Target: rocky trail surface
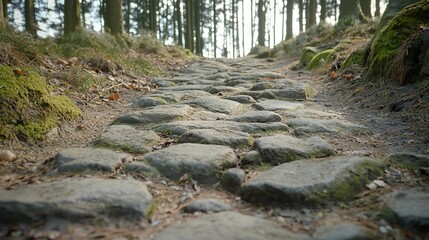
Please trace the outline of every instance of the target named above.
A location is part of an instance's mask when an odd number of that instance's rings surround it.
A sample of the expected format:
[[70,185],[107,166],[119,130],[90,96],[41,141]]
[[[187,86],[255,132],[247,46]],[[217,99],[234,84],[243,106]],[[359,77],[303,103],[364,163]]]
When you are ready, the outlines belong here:
[[307,73],[290,71],[285,62],[271,62],[247,57],[239,59],[201,60],[178,72],[172,72],[170,77],[153,79],[152,83],[158,86],[156,91],[141,96],[132,102],[132,110],[116,118],[94,142],[84,147],[74,147],[62,149],[46,163],[49,167],[42,182],[14,187],[0,191],[0,236],[12,239],[29,236],[36,239],[151,239],[162,240],[187,239],[428,239],[429,220],[428,157],[428,144],[407,144],[394,140],[405,131],[401,121],[382,114],[367,116],[366,112],[349,113],[341,104],[341,99],[334,100],[330,95],[325,82]]

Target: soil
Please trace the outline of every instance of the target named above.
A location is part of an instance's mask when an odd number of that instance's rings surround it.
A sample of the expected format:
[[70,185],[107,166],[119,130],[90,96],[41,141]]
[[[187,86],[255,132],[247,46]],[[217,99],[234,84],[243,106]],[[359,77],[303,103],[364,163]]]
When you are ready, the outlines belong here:
[[[27,236],[44,237],[51,239],[63,239],[83,237],[87,239],[112,239],[119,237],[134,239],[147,239],[154,233],[174,223],[198,216],[200,214],[182,214],[179,209],[189,201],[189,193],[193,194],[192,198],[219,198],[241,212],[259,216],[273,220],[293,231],[297,231],[313,233],[316,228],[327,221],[334,222],[356,222],[379,234],[383,227],[390,230],[385,239],[397,239],[402,236],[413,238],[425,237],[401,231],[397,226],[391,226],[380,220],[377,210],[382,206],[382,195],[397,189],[428,185],[429,177],[421,172],[415,172],[405,169],[392,168],[386,169],[386,174],[394,174],[400,180],[387,187],[363,192],[354,201],[322,209],[306,209],[294,210],[270,209],[249,204],[234,195],[219,189],[200,186],[194,182],[185,179],[180,184],[172,182],[163,178],[149,179],[139,176],[126,176],[120,170],[103,177],[116,178],[136,178],[146,182],[157,204],[157,209],[148,223],[131,229],[113,228],[98,228],[82,225],[75,225],[66,232],[46,231],[37,227],[9,229],[6,231],[15,232],[19,236],[21,231],[25,231]],[[326,72],[314,72],[294,71],[290,68],[297,63],[297,59],[289,58],[266,63],[268,67],[286,74],[286,78],[307,82],[320,93],[310,103],[313,108],[337,112],[352,122],[364,124],[375,131],[373,136],[351,137],[343,142],[332,137],[326,140],[336,147],[337,154],[352,149],[360,154],[381,158],[385,158],[391,153],[399,151],[429,153],[429,128],[427,122],[405,117],[403,111],[392,111],[384,99],[374,100],[376,92],[370,93],[368,89],[356,90],[364,87],[365,83],[361,72],[356,71],[353,79],[349,81],[343,79],[331,80]],[[20,185],[51,181],[69,176],[54,177],[46,175],[53,167],[52,159],[58,151],[65,148],[91,146],[94,141],[115,118],[131,110],[131,102],[145,93],[129,89],[120,89],[121,98],[114,101],[94,99],[76,102],[85,114],[77,121],[64,123],[58,127],[58,134],[45,141],[34,143],[15,142],[3,143],[2,149],[9,149],[19,157],[12,162],[0,162],[0,190],[13,188]],[[252,175],[254,169],[246,169],[248,175]],[[147,79],[149,85],[151,79]]]

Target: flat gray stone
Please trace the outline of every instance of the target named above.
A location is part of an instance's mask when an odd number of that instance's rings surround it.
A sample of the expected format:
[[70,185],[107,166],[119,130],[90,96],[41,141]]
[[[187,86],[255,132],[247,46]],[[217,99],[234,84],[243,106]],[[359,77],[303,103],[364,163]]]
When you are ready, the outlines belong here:
[[153,167],[143,162],[139,161],[134,161],[126,164],[124,169],[126,173],[136,174],[146,176],[154,176],[158,174],[158,171]]
[[429,189],[420,190],[414,189],[410,189],[412,190],[397,191],[387,194],[384,201],[385,205],[382,212],[387,218],[391,223],[400,224],[404,228],[408,229],[414,232],[415,231],[423,232],[429,229]]
[[235,116],[231,118],[227,119],[228,120],[239,122],[257,122],[261,123],[274,122],[280,122],[282,121],[282,117],[278,114],[274,112],[268,111],[251,111],[249,112]]
[[270,91],[272,90],[262,90],[260,91],[243,91],[238,94],[242,95],[246,95],[252,97],[252,98],[257,100],[262,99],[274,99],[277,97]]
[[227,170],[223,173],[223,174],[221,182],[222,187],[227,190],[233,193],[237,193],[240,189],[241,185],[244,183],[246,176],[245,172],[241,169],[237,168],[232,168]]
[[329,120],[321,119],[300,118],[298,119],[289,119],[286,123],[294,129],[294,134],[299,136],[319,133],[331,135],[336,135],[340,136],[345,135],[352,135],[356,136],[363,135],[369,135],[373,132],[367,127],[346,121],[334,119]]
[[192,100],[184,101],[181,103],[196,105],[204,108],[210,111],[214,112],[218,112],[227,114],[231,114],[239,111],[242,109],[242,105],[240,103],[233,101],[212,96],[213,97],[203,97],[197,98]]
[[195,111],[190,118],[190,120],[195,120],[212,121],[221,120],[226,118],[229,116],[226,114],[216,112],[204,111]]
[[216,240],[220,239],[237,240],[264,240],[268,239],[273,240],[306,240],[310,239],[308,236],[290,232],[273,222],[263,219],[232,212],[221,212],[200,217],[183,223],[175,224],[154,235],[154,240],[184,240],[195,239]]
[[307,85],[300,85],[296,86],[275,90],[271,90],[271,93],[275,95],[277,100],[278,99],[297,100],[306,100],[311,98],[315,96],[317,92],[311,87]]
[[153,97],[148,96],[140,98],[133,102],[132,107],[143,108],[151,107],[160,105],[164,105],[168,103],[167,102],[165,99],[158,97]]
[[147,216],[152,198],[145,185],[139,181],[133,180],[97,179],[84,178],[86,179],[67,179],[35,185],[26,185],[16,189],[0,192],[0,222],[7,225],[45,221],[48,219],[62,219],[80,223],[90,221],[99,224],[110,224],[124,220],[136,224]]
[[240,162],[243,165],[257,165],[264,162],[259,152],[255,150],[254,150],[246,153],[243,157]]
[[157,93],[167,90],[168,91],[185,91],[190,90],[207,91],[207,92],[213,87],[209,85],[178,85],[174,86],[166,87],[161,87],[157,89],[158,90],[154,92]]
[[166,90],[164,91],[156,91],[159,93],[148,95],[151,97],[158,97],[163,99],[167,101],[168,102],[179,102],[183,100],[187,100],[206,96],[213,96],[209,93],[204,91],[195,90],[177,91],[170,91]]
[[132,156],[128,154],[122,153],[117,153],[111,150],[106,149],[92,148],[71,148],[60,151],[55,158],[57,168],[59,173],[74,172],[84,172],[88,171],[103,172],[110,172],[114,170],[116,166],[117,166],[123,162],[132,161]]
[[388,158],[388,162],[391,164],[403,167],[414,169],[418,169],[422,167],[429,167],[429,155],[413,153],[397,153],[390,155]]
[[256,103],[256,100],[254,99],[250,96],[246,95],[236,95],[232,96],[228,96],[224,98],[226,99],[238,102],[244,104],[249,104]]
[[167,87],[174,86],[175,84],[175,83],[169,80],[170,79],[160,78],[156,78],[151,81],[151,82],[159,87]]
[[202,212],[206,213],[211,212],[220,212],[227,211],[231,209],[231,206],[217,199],[199,199],[201,200],[197,200],[182,208],[182,211],[186,213]]
[[211,129],[192,129],[194,130],[189,130],[184,133],[178,140],[178,142],[183,143],[191,143],[210,144],[230,146],[230,147],[235,148],[250,146],[253,144],[253,138],[249,134],[244,132],[230,131],[222,131]]
[[331,158],[312,160],[303,160],[285,163],[272,168],[266,171],[261,173],[241,186],[241,196],[243,200],[251,202],[257,202],[269,205],[279,205],[283,207],[293,207],[302,206],[309,207],[329,204],[332,202],[353,200],[355,195],[366,189],[366,184],[371,180],[376,178],[382,174],[384,167],[383,163],[376,159],[354,156],[352,157],[343,156]]
[[353,223],[343,223],[330,226],[323,226],[317,229],[313,235],[316,240],[374,240],[379,239],[367,229],[361,226],[357,225]]
[[343,119],[343,118],[339,113],[328,111],[322,111],[314,109],[295,109],[297,110],[278,112],[282,115],[287,117],[288,118],[304,118],[323,119]]
[[128,113],[118,118],[114,122],[114,124],[138,124],[142,125],[149,124],[154,124],[162,122],[165,122],[187,118],[190,114],[192,109],[189,105],[162,105],[150,109]]
[[223,93],[234,93],[238,92],[243,91],[243,88],[234,87],[230,86],[214,86],[208,91],[212,94]]
[[240,84],[247,84],[248,82],[249,81],[239,79],[236,79],[232,80],[227,80],[225,83],[226,86],[236,86]]
[[233,150],[229,147],[217,145],[210,145],[187,143],[175,145],[147,154],[143,157],[148,163],[158,169],[159,172],[170,179],[177,180],[185,174],[187,174],[192,178],[203,184],[213,184],[219,180],[219,171],[233,166],[237,163],[237,158]]
[[176,121],[178,122],[167,123],[156,126],[153,130],[161,134],[171,135],[175,135],[179,136],[183,134],[189,130],[196,129],[211,129],[221,131],[229,131],[246,132],[250,134],[256,133],[267,132],[273,131],[278,132],[284,131],[285,132],[289,130],[289,128],[286,124],[278,122],[266,123],[241,123],[230,121]]
[[253,106],[257,109],[260,110],[274,111],[279,110],[294,110],[300,108],[302,108],[304,105],[301,103],[296,103],[287,101],[275,100],[266,100],[254,104]]
[[322,139],[318,137],[312,137],[305,139],[300,139],[296,138],[286,135],[275,135],[258,138],[255,142],[256,149],[259,151],[260,155],[264,162],[267,162],[272,164],[276,164],[293,161],[300,159],[316,158],[325,157],[331,156],[335,154],[334,150],[327,142]]
[[272,83],[265,81],[263,82],[259,82],[253,85],[250,89],[252,91],[259,91],[267,89],[271,89],[275,87],[274,86]]
[[107,127],[106,132],[102,133],[97,141],[97,145],[103,147],[120,149],[127,152],[134,153],[147,153],[152,151],[152,146],[159,142],[161,140],[159,136],[154,132],[150,130],[143,130],[141,131],[127,125],[112,125]]

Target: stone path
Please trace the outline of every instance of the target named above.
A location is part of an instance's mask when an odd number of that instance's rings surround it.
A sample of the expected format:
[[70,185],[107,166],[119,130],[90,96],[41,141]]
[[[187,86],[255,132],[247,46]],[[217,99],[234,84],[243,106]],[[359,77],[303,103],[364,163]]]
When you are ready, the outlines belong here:
[[[64,220],[71,223],[86,223],[98,226],[122,226],[136,228],[143,222],[151,222],[154,229],[157,221],[151,216],[163,207],[151,194],[159,194],[159,189],[151,193],[150,184],[164,183],[166,188],[191,181],[193,188],[189,196],[180,202],[181,214],[196,217],[171,224],[166,223],[150,237],[156,239],[378,239],[384,233],[355,222],[344,222],[332,225],[322,222],[313,230],[292,229],[285,219],[288,211],[325,211],[351,201],[367,190],[366,185],[382,175],[387,166],[384,160],[361,156],[346,155],[338,156],[336,143],[349,141],[350,136],[364,137],[373,134],[370,128],[346,120],[339,114],[318,109],[311,100],[317,93],[312,87],[299,81],[288,79],[280,72],[267,70],[267,62],[246,58],[235,60],[202,60],[170,78],[158,78],[152,81],[160,87],[154,92],[133,101],[134,110],[116,119],[98,139],[93,147],[64,149],[54,158],[56,165],[50,174],[55,177],[74,173],[67,179],[25,186],[0,192],[0,225],[4,226],[41,221]],[[379,212],[388,215],[385,220],[413,231],[426,231],[429,226],[428,191],[424,188],[386,194],[384,207]],[[219,196],[229,195],[242,204],[266,209],[266,213],[244,211],[236,204],[226,204],[225,199],[209,198],[194,198],[202,191],[217,192]],[[121,180],[108,178],[109,174],[122,169],[128,178]],[[399,154],[391,157],[391,162],[403,162],[404,156]],[[421,165],[427,167],[428,157],[417,156]],[[276,222],[266,216],[280,211]],[[149,180],[144,182],[133,178],[136,174]]]

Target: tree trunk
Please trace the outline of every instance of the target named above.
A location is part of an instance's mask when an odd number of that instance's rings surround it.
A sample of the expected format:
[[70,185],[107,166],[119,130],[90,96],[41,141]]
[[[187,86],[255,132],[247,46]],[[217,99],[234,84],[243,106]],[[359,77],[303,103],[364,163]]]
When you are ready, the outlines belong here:
[[304,8],[304,4],[303,0],[299,0],[299,32],[302,33],[304,29],[303,26],[303,20]]
[[258,3],[258,45],[263,46],[265,46],[265,33],[266,15],[266,9],[264,9],[264,0],[259,0]]
[[65,0],[64,5],[64,35],[66,35],[75,32],[79,29],[81,25],[80,12],[80,5],[79,0]]
[[236,45],[235,25],[235,12],[236,14],[235,7],[235,0],[232,0],[231,3],[231,11],[232,15],[231,22],[232,22],[231,26],[232,44],[232,48],[233,58],[237,57],[236,56],[236,50],[235,43]]
[[286,4],[285,0],[282,0],[282,40],[285,39],[285,33],[286,17],[285,19],[286,11]]
[[181,6],[181,2],[180,0],[176,0],[176,19],[177,23],[178,37],[178,45],[183,47],[183,34],[182,21]]
[[2,0],[1,4],[2,9],[1,13],[2,12],[3,21],[5,26],[7,27],[8,25],[8,8],[7,3],[8,5],[8,0]]
[[105,29],[105,31],[110,33],[114,35],[122,34],[123,33],[123,29],[122,6],[122,0],[106,0],[106,11],[104,15]]
[[315,25],[316,25],[316,18],[317,8],[317,4],[316,0],[309,0],[307,1],[306,18],[306,29],[308,29]]
[[157,30],[157,14],[158,0],[150,0],[150,14],[149,12],[150,18],[150,25],[149,29],[155,37],[156,36]]
[[254,44],[254,30],[255,32],[254,23],[254,2],[255,1],[251,0],[251,48],[253,48]]
[[202,56],[202,49],[203,51],[202,44],[201,23],[201,0],[193,0],[195,1],[194,6],[195,28],[196,48],[196,54]]
[[[25,27],[27,32],[32,35],[35,36],[37,35],[37,27],[35,18],[34,5],[34,0],[25,0],[25,5],[24,9],[25,15]],[[5,1],[7,0],[2,0]]]
[[276,40],[276,17],[277,5],[277,1],[275,0],[274,3],[274,12],[273,27],[273,40],[275,46]]
[[287,24],[286,29],[287,27],[286,39],[289,39],[293,37],[293,8],[294,1],[292,0],[287,0]]
[[126,0],[126,5],[125,22],[125,29],[126,33],[130,34],[131,26],[131,0]]
[[185,42],[185,48],[189,49],[192,52],[194,52],[193,30],[193,12],[192,10],[193,0],[187,0],[186,3],[186,23]]
[[235,4],[236,20],[235,18],[236,28],[235,26],[236,30],[236,45],[237,49],[238,57],[240,57],[240,34],[239,30],[238,13],[238,3],[239,1],[237,0]]
[[320,4],[321,8],[320,13],[320,23],[325,23],[326,21],[327,12],[326,11],[326,0],[320,0]]
[[371,18],[372,17],[371,10],[371,0],[359,0],[363,15],[368,18]]
[[360,7],[359,0],[341,0],[340,5],[340,9],[339,20],[337,21],[353,20],[351,19],[358,20],[360,19],[362,15],[362,11]]
[[375,8],[376,8],[374,16],[376,17],[380,17],[381,13],[380,12],[380,0],[375,0]]
[[218,57],[217,56],[217,23],[217,12],[216,1],[213,1],[212,4],[213,20],[213,42],[214,58]]
[[228,25],[227,27],[226,5],[226,0],[224,0],[223,3],[223,9],[224,25],[223,42],[223,47],[222,56],[226,58],[227,57],[228,57],[227,40],[227,31]]
[[0,32],[4,30],[6,27],[5,19],[4,15],[3,6],[3,1],[8,1],[6,0],[0,0]]
[[247,55],[246,54],[245,49],[245,32],[244,28],[245,26],[244,21],[245,21],[244,17],[245,13],[244,8],[244,0],[242,0],[242,48],[243,56]]

